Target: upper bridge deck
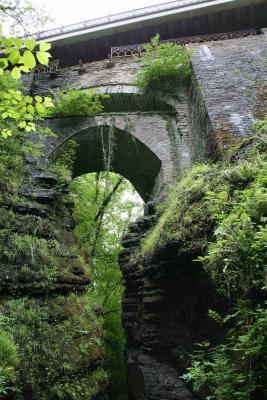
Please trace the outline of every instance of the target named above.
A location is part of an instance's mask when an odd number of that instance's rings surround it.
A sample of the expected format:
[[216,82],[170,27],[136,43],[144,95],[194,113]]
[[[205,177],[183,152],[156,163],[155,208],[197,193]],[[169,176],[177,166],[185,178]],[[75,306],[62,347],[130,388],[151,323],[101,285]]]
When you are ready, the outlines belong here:
[[54,59],[60,59],[61,65],[75,65],[80,58],[85,62],[99,60],[106,58],[110,52],[111,47],[117,46],[134,45],[138,43],[146,43],[158,32],[162,40],[185,37],[214,34],[254,28],[258,29],[267,26],[267,0],[177,0],[152,6],[95,19],[50,30],[37,33],[33,36],[41,40],[49,41],[53,45],[52,54]]

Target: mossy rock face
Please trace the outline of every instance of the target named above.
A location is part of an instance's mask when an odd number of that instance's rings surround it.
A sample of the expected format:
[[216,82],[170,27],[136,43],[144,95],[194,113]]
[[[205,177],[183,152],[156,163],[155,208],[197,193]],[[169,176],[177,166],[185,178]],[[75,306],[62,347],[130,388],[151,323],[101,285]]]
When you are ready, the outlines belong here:
[[10,230],[2,231],[2,236],[0,239],[2,268],[0,268],[0,274],[2,286],[2,293],[32,294],[37,293],[41,293],[45,290],[51,293],[65,293],[73,290],[78,291],[84,291],[90,282],[90,272],[83,259],[78,253],[77,247],[73,243],[71,248],[67,248],[61,244],[58,240],[39,238],[32,235],[15,233]]
[[102,340],[102,320],[93,310],[94,307],[88,295],[80,295],[72,294],[68,296],[59,296],[47,299],[22,298],[2,301],[1,311],[5,319],[5,327],[13,339],[13,346],[17,351],[17,357],[20,361],[15,364],[21,378],[22,393],[23,399],[89,399],[106,387],[107,377],[102,368],[103,345]]
[[[194,329],[186,324],[186,337],[203,325],[206,317],[214,324],[210,338],[205,328],[203,338],[194,341],[183,359],[188,372],[182,376],[184,380],[191,383],[197,398],[258,399],[266,398],[266,359],[267,355],[266,336],[267,315],[266,310],[267,220],[267,137],[265,128],[256,135],[243,142],[228,159],[215,164],[194,166],[182,180],[178,181],[166,200],[158,209],[160,214],[156,223],[143,239],[138,262],[131,266],[131,271],[135,270],[135,266],[144,265],[144,276],[150,267],[149,278],[155,281],[156,271],[160,274],[160,285],[166,278],[166,269],[170,267],[173,259],[173,271],[177,271],[178,280],[172,293],[170,278],[166,283],[165,295],[172,307],[172,314],[161,323],[169,333],[172,328],[166,329],[168,322],[173,316],[173,304],[177,303],[176,293],[186,293],[179,299],[178,314],[182,314],[182,304],[188,305],[197,293],[197,287],[201,289],[201,296],[192,309],[188,308],[185,315],[194,315],[195,309],[201,315],[201,298],[205,298],[204,312],[200,322]],[[201,272],[215,291],[212,298],[206,287],[201,287],[201,275],[196,273]],[[225,329],[218,342],[214,342],[215,326]],[[194,274],[189,277],[187,288],[185,279],[190,273],[190,267]],[[163,273],[160,267],[165,261],[166,266]],[[223,300],[222,309],[216,299]],[[183,316],[179,330],[187,318]],[[179,335],[175,331],[174,341]],[[179,316],[172,320],[179,321]]]
[[20,360],[17,347],[10,332],[7,331],[1,327],[0,332],[0,358],[1,362],[0,367],[0,399],[5,398],[5,396],[11,396],[15,395],[15,392],[20,389],[19,375],[18,371]]
[[179,180],[170,192],[168,198],[158,207],[159,217],[157,222],[142,240],[141,253],[145,255],[151,255],[155,251],[173,242],[181,252],[195,248],[199,249],[201,254],[218,236],[223,235],[218,228],[229,221],[230,226],[232,216],[240,223],[245,214],[250,219],[254,229],[266,223],[266,170],[267,166],[266,149],[267,135],[252,137],[242,144],[229,159],[216,164],[206,164],[194,166],[183,179]]
[[103,331],[100,305],[94,304],[86,291],[90,282],[90,270],[79,250],[79,246],[73,232],[72,201],[68,186],[68,169],[62,167],[55,173],[40,170],[40,165],[27,165],[18,143],[0,144],[0,155],[2,163],[0,169],[0,177],[5,184],[1,186],[5,191],[5,195],[0,196],[0,287],[1,291],[0,306],[0,398],[48,400],[83,400],[93,399],[106,391],[107,377],[102,365],[103,353]]
[[18,139],[13,142],[0,144],[0,155],[2,163],[0,170],[1,181],[5,188],[4,196],[0,196],[0,278],[1,294],[29,294],[56,293],[60,294],[75,291],[84,291],[90,282],[89,270],[79,252],[75,237],[73,233],[72,208],[68,206],[73,202],[68,187],[68,169],[63,166],[54,173],[44,170],[40,170],[40,165],[29,166],[26,162]]

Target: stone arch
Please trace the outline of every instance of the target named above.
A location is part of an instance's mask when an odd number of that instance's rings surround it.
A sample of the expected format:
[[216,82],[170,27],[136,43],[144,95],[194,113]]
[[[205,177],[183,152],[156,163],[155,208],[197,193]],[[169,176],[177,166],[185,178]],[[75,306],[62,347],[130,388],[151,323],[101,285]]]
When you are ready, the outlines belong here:
[[95,87],[87,87],[92,90],[96,93],[103,94],[108,94],[107,98],[102,100],[105,112],[133,112],[142,110],[142,112],[157,111],[168,113],[176,113],[175,104],[170,100],[171,96],[167,96],[166,93],[159,92],[155,92],[153,96],[151,93],[141,93],[137,86],[133,85],[120,84],[120,85],[109,84]]
[[74,166],[74,175],[77,176],[83,173],[104,170],[106,166],[103,162],[103,148],[101,138],[101,129],[103,130],[104,142],[108,142],[107,136],[111,126],[114,131],[113,159],[111,165],[111,170],[125,176],[135,187],[144,201],[155,200],[162,198],[173,179],[175,166],[172,158],[168,133],[166,129],[167,123],[165,118],[157,114],[141,114],[135,113],[126,115],[122,113],[110,115],[101,115],[93,117],[59,118],[51,118],[46,121],[46,126],[52,129],[57,134],[56,138],[48,138],[44,147],[46,154],[46,158],[53,156],[71,139],[78,142],[77,157]]
[[99,124],[98,126],[91,126],[73,135],[53,150],[52,156],[55,157],[60,151],[64,151],[64,147],[68,144],[69,140],[76,140],[77,146],[73,169],[73,177],[92,172],[99,172],[107,169],[123,176],[131,182],[144,201],[147,201],[162,189],[161,170],[162,163],[155,153],[139,140],[126,131],[110,125]]

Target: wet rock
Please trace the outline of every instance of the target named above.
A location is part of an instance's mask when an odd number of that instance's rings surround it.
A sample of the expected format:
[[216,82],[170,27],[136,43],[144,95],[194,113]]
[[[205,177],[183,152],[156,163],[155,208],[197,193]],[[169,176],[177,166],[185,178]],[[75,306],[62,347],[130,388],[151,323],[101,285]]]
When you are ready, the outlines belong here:
[[215,304],[217,309],[221,309],[211,284],[198,264],[197,268],[193,261],[196,257],[196,251],[185,254],[179,243],[170,243],[154,254],[146,257],[135,256],[140,253],[138,248],[140,241],[158,217],[154,214],[149,216],[148,211],[155,212],[154,206],[146,208],[148,215],[130,226],[122,242],[124,247],[119,258],[120,267],[125,281],[125,292],[122,307],[122,315],[124,328],[127,336],[127,370],[130,396],[131,400],[139,400],[144,398],[148,400],[193,400],[194,397],[190,390],[180,378],[188,364],[187,353],[191,351],[195,343],[204,340],[220,339],[224,334],[207,316],[207,309]]
[[14,205],[13,208],[14,212],[18,213],[19,214],[31,214],[37,216],[48,217],[49,215],[49,208],[41,205],[39,204],[16,204],[18,205]]
[[33,172],[32,177],[35,182],[40,184],[43,185],[51,185],[55,186],[58,182],[58,178],[56,174],[51,173],[51,172],[42,171],[40,172]]
[[32,199],[42,204],[50,204],[54,202],[56,198],[57,193],[55,189],[43,188],[32,187],[28,187],[23,190],[22,195],[23,195],[28,198]]

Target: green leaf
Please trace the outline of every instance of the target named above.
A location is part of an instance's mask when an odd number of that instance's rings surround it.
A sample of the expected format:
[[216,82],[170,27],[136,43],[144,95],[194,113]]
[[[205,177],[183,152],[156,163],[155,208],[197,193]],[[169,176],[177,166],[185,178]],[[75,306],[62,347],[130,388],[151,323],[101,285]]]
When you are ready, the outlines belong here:
[[33,119],[33,115],[29,113],[27,113],[23,115],[24,118],[28,120],[32,120]]
[[2,113],[1,117],[3,118],[1,119],[6,119],[8,117],[8,113],[7,112],[3,112],[5,113]]
[[1,136],[5,139],[6,139],[11,136],[12,136],[12,132],[8,129],[4,129],[2,130],[1,131]]
[[[10,99],[12,96],[9,90],[8,92],[2,93],[3,98],[8,99]],[[14,68],[16,68],[15,66]]]
[[34,50],[34,49],[36,45],[36,41],[32,39],[28,39],[24,40],[24,43],[27,48],[31,51]]
[[29,71],[29,68],[24,65],[23,65],[19,67],[20,70],[26,73],[30,72]]
[[10,54],[8,58],[9,60],[13,65],[18,63],[18,62],[20,58],[20,54],[19,50],[13,50]]
[[49,53],[41,51],[37,51],[36,56],[38,60],[40,63],[40,64],[44,65],[48,65],[49,60],[49,56],[50,58],[51,56]]
[[37,95],[34,97],[37,103],[41,103],[42,101],[42,97],[38,95]]
[[32,104],[33,100],[34,99],[30,96],[26,96],[25,98],[25,102],[28,104]]
[[6,58],[0,58],[0,67],[4,68],[4,69],[8,66],[8,62]]
[[19,128],[25,128],[26,126],[26,121],[22,121],[18,124]]
[[34,107],[30,104],[28,104],[27,109],[28,112],[32,114],[34,114]]
[[5,50],[5,54],[9,55],[13,50],[13,47],[7,47]]
[[23,55],[23,61],[24,65],[30,69],[34,68],[36,64],[36,61],[34,56],[31,51],[27,50],[26,50]]
[[22,40],[19,38],[12,38],[12,41],[14,45],[18,48],[21,48],[22,46]]
[[35,125],[31,126],[33,125],[27,125],[25,128],[26,132],[30,132],[35,130]]
[[1,40],[1,43],[6,47],[11,47],[12,45],[12,40],[5,38]]
[[20,79],[21,75],[20,69],[16,66],[12,69],[11,74],[12,78],[15,79]]
[[53,102],[51,98],[49,97],[44,97],[44,101],[43,102],[46,107],[53,107]]
[[45,107],[41,104],[40,103],[36,103],[35,108],[36,106],[37,111],[41,113],[45,111]]
[[42,51],[45,52],[51,48],[51,44],[49,43],[42,42],[39,44],[39,48],[41,52]]

